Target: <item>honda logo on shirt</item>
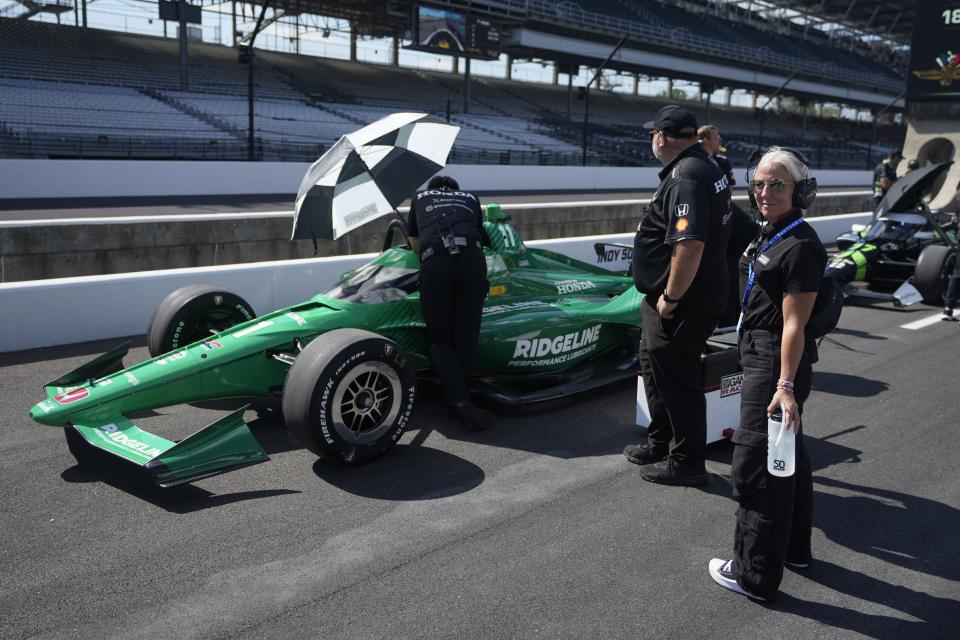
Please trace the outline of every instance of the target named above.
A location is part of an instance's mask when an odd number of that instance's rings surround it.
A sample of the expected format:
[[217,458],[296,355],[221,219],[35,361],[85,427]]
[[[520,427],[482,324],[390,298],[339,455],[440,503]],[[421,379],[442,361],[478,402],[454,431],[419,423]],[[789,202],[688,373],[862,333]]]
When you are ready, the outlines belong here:
[[689,204],[680,204],[676,206],[675,215],[679,217],[683,217],[687,215],[689,211]]

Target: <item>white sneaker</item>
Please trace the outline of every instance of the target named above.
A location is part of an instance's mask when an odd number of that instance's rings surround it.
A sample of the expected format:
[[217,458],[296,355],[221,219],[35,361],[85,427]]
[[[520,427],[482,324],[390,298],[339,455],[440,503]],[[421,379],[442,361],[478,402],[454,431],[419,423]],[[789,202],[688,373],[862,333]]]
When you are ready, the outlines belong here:
[[942,310],[941,320],[946,321],[957,322],[957,318],[953,315],[953,308],[947,307]]
[[709,572],[714,581],[724,588],[743,595],[760,602],[768,602],[768,599],[751,593],[746,590],[738,584],[736,577],[733,573],[732,568],[733,560],[725,560],[714,558],[709,562],[708,566]]

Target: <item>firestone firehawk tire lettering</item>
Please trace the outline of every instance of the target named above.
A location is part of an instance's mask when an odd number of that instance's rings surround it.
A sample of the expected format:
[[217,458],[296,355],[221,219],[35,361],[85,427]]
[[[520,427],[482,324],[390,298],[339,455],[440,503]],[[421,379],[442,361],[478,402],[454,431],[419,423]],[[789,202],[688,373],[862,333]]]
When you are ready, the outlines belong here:
[[357,462],[378,457],[395,444],[407,427],[415,399],[415,370],[395,343],[379,335],[359,329],[338,329],[317,337],[298,355],[285,380],[282,402],[284,419],[292,434],[309,450],[319,455],[347,463]]
[[255,318],[256,314],[251,306],[240,296],[222,288],[210,285],[199,284],[183,287],[169,294],[158,306],[151,319],[147,333],[149,353],[155,357],[209,336],[211,330],[222,331],[232,326]]

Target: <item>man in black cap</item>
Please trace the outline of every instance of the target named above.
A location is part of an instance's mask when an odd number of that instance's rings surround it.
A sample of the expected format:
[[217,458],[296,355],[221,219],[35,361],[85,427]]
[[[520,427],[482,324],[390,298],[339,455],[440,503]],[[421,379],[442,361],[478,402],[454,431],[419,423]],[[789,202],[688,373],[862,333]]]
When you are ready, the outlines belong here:
[[639,358],[651,420],[646,442],[624,448],[626,459],[641,466],[642,478],[656,483],[678,485],[700,485],[710,481],[705,469],[706,407],[700,372],[700,358],[706,342],[726,306],[728,283],[725,253],[732,212],[728,179],[698,143],[696,118],[688,109],[670,104],[659,111],[655,120],[643,125],[650,131],[652,151],[665,168],[659,174],[661,182],[650,205],[645,209],[634,240],[633,269],[635,287],[647,296],[641,306],[643,329]]

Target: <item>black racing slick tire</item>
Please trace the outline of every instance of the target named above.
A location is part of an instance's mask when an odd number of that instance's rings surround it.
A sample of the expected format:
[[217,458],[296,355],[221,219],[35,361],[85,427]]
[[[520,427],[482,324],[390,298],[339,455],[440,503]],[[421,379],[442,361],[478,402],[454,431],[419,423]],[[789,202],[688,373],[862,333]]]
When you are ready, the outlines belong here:
[[416,386],[415,370],[400,348],[387,338],[360,329],[338,329],[317,337],[298,355],[287,376],[282,395],[282,411],[287,427],[298,441],[317,455],[346,463],[360,462],[378,457],[394,445],[406,429],[414,406]]
[[956,258],[956,254],[953,248],[945,245],[929,245],[923,249],[918,258],[913,277],[914,285],[923,297],[923,302],[928,305],[939,306],[943,305],[943,298],[948,280],[953,270]]
[[147,332],[149,353],[154,357],[182,347],[225,330],[233,326],[255,318],[256,314],[251,305],[239,296],[220,287],[200,284],[183,287],[171,293],[159,304],[152,317]]

